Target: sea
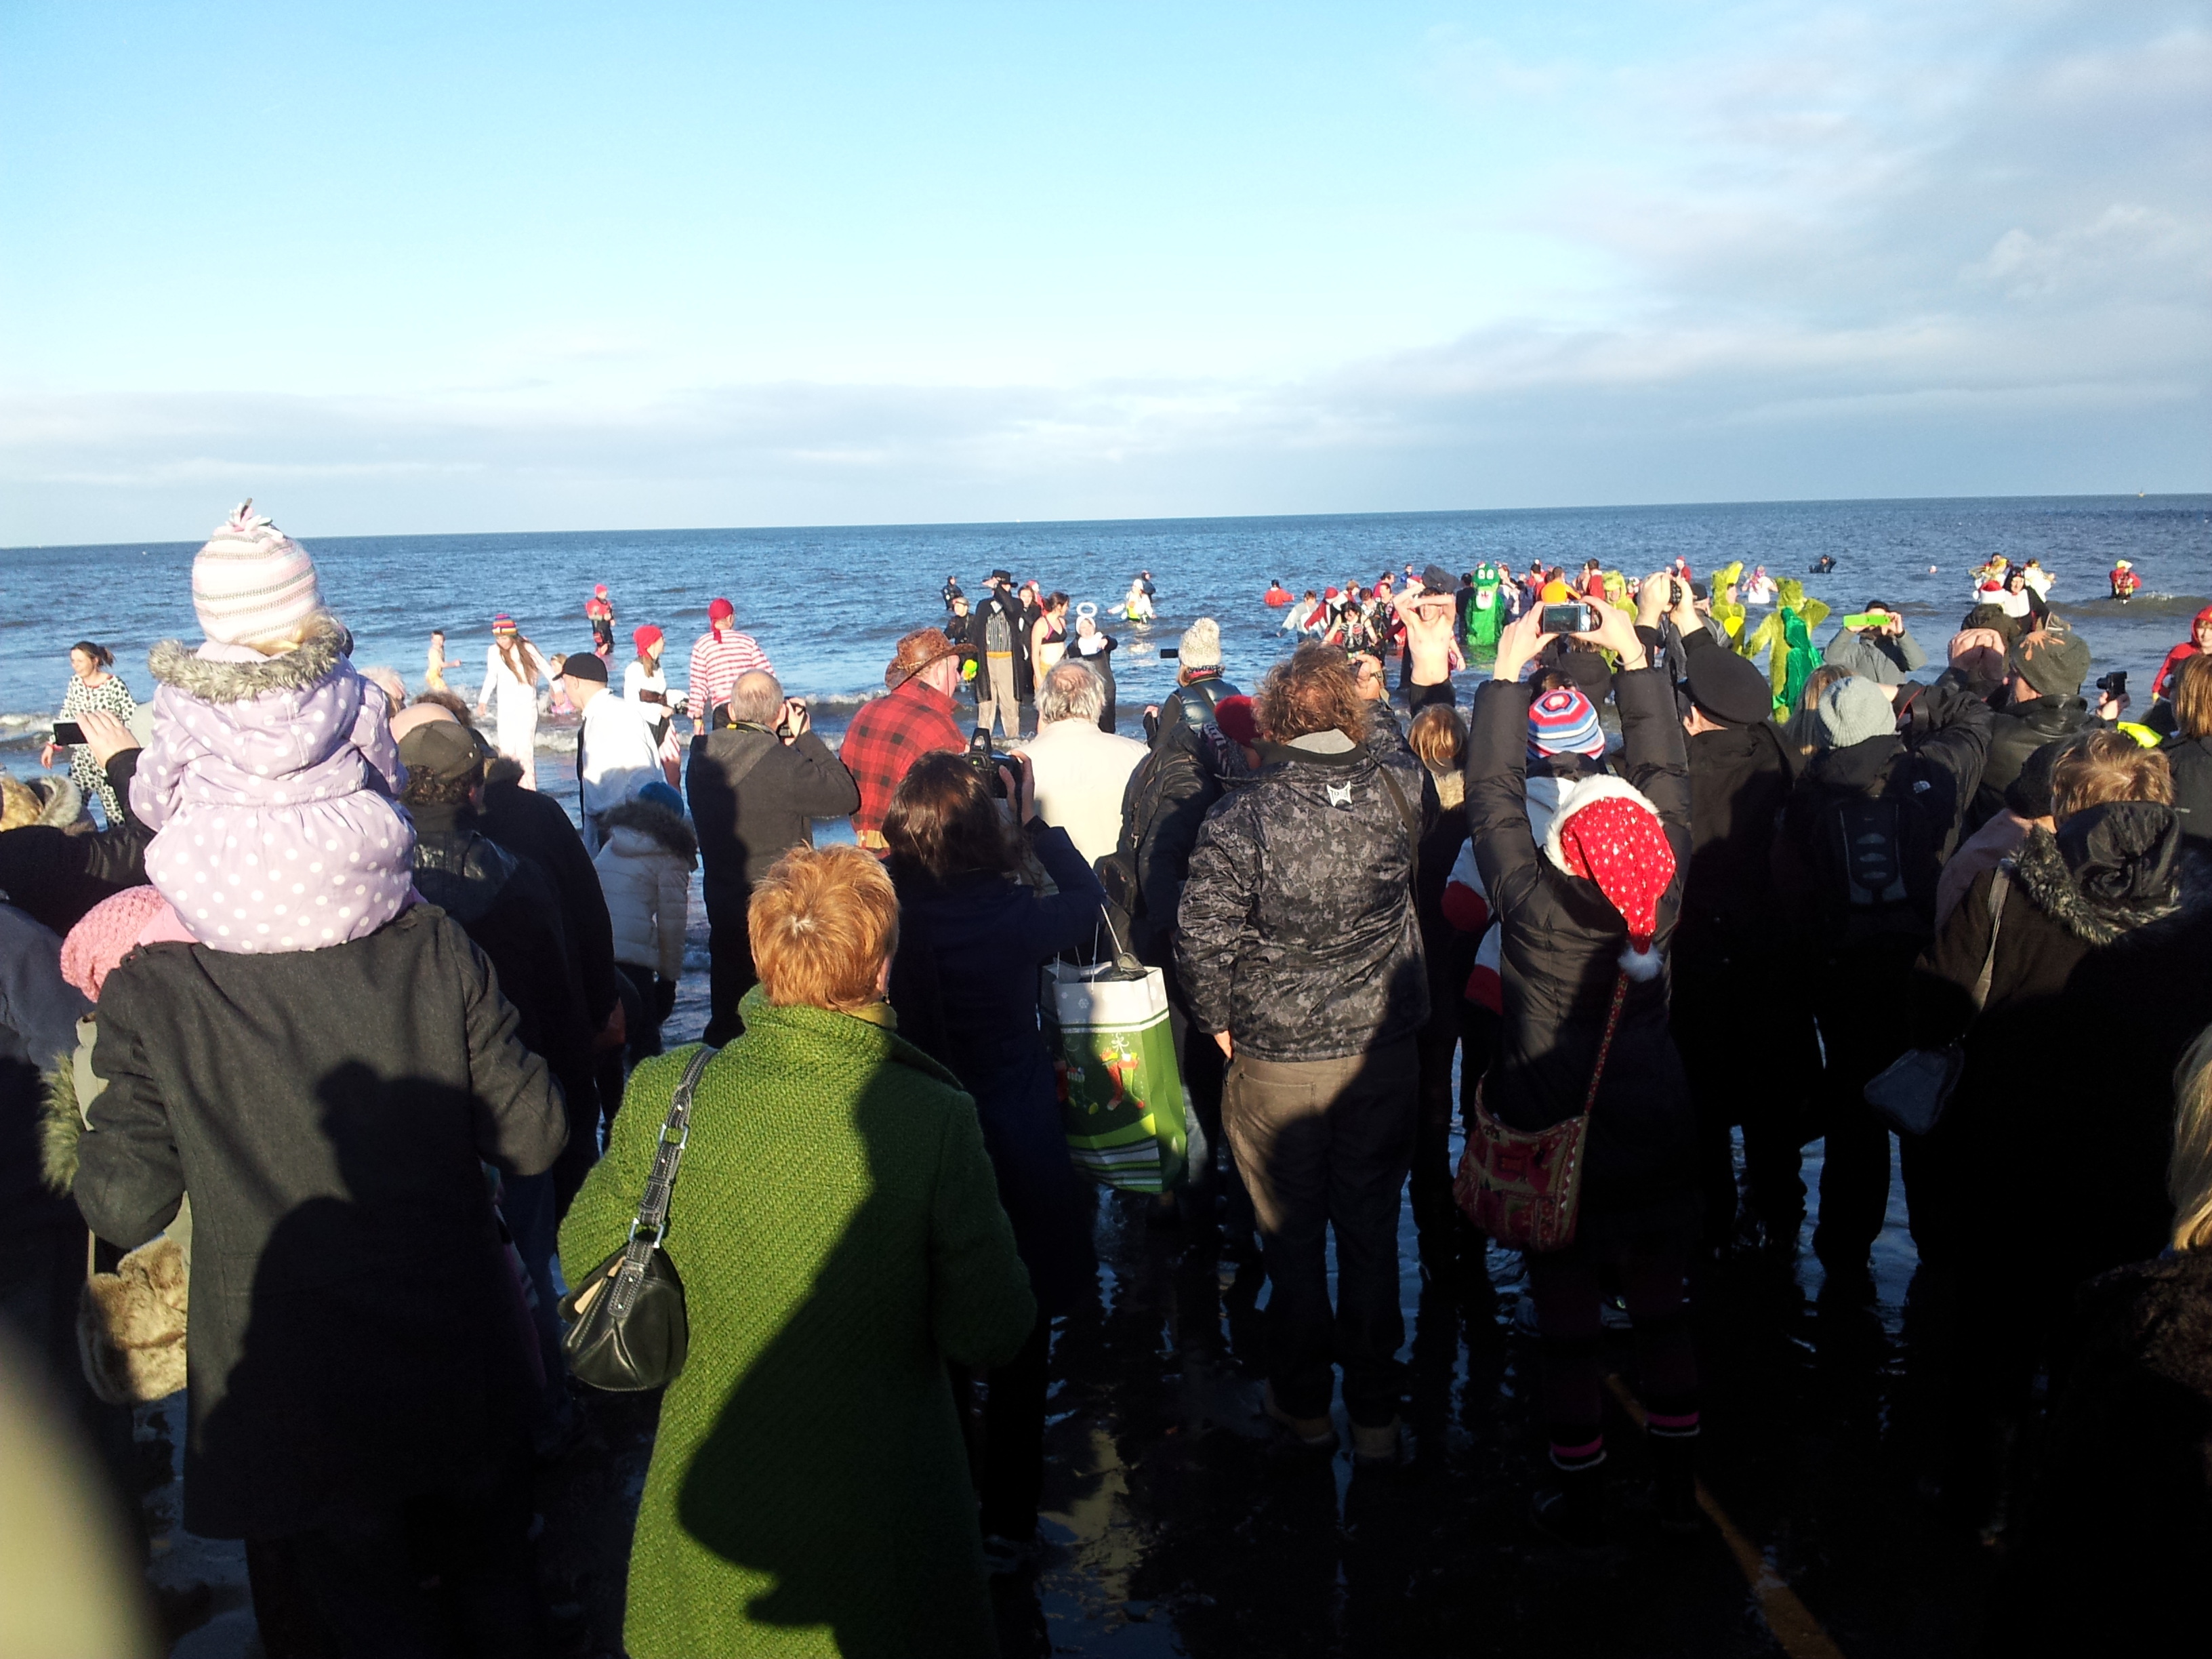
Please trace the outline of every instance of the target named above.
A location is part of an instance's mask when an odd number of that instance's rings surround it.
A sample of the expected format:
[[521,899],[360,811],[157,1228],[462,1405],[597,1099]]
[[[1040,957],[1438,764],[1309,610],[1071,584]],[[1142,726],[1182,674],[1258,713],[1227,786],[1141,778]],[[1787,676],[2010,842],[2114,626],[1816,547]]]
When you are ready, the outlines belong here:
[[[961,525],[325,538],[287,521],[281,496],[259,502],[315,556],[326,601],[355,634],[356,663],[389,665],[419,687],[431,628],[447,631],[453,686],[471,690],[482,680],[493,615],[504,611],[548,653],[590,648],[584,602],[604,582],[617,611],[617,665],[638,623],[662,628],[675,681],[714,597],[728,597],[792,694],[810,697],[824,732],[834,736],[861,700],[883,690],[883,671],[901,634],[945,619],[939,590],[951,575],[974,597],[995,568],[1091,605],[1120,643],[1114,659],[1126,727],[1173,687],[1175,665],[1158,653],[1201,615],[1220,623],[1229,678],[1248,686],[1290,646],[1261,598],[1273,578],[1299,592],[1439,563],[1456,574],[1486,558],[1522,570],[1533,558],[1572,569],[1587,558],[1637,574],[1685,557],[1698,574],[1737,560],[1801,580],[1839,617],[1877,599],[1897,605],[1940,667],[1942,647],[1971,603],[1971,570],[1997,552],[2054,574],[2051,602],[2093,645],[2096,674],[2124,669],[2141,707],[2152,672],[2212,590],[2212,495],[1734,504],[1355,515]],[[70,644],[87,637],[107,645],[135,694],[151,694],[145,652],[160,639],[197,639],[188,573],[198,539],[0,550],[0,763],[20,771],[65,690]],[[1158,617],[1147,626],[1118,619],[1130,581],[1151,571]],[[2124,556],[2143,580],[2143,592],[2125,606],[2109,599],[2105,572]],[[571,732],[553,720],[540,727],[548,756],[573,750]],[[1807,574],[1824,554],[1837,560],[1832,574]],[[230,504],[216,502],[206,515],[210,530]]]

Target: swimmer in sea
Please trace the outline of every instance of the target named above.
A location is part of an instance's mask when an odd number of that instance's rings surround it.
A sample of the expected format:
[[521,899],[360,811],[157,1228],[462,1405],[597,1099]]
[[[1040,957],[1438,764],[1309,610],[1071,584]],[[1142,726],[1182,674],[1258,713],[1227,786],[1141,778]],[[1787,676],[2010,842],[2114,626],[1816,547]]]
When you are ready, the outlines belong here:
[[595,585],[592,597],[586,602],[585,611],[592,630],[594,653],[603,659],[611,658],[613,647],[614,634],[614,611],[606,584]]

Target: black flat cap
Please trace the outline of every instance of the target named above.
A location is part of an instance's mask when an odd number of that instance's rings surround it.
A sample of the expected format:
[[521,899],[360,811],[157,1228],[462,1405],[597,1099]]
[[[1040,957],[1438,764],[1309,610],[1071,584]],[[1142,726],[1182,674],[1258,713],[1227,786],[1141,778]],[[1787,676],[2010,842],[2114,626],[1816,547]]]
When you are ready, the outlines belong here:
[[586,651],[568,656],[564,660],[561,672],[565,678],[596,682],[603,685],[609,683],[605,663],[592,652]]
[[1768,678],[1750,659],[1724,647],[1696,650],[1688,654],[1686,678],[1690,699],[1707,717],[1731,726],[1751,726],[1764,721],[1771,716],[1773,700]]

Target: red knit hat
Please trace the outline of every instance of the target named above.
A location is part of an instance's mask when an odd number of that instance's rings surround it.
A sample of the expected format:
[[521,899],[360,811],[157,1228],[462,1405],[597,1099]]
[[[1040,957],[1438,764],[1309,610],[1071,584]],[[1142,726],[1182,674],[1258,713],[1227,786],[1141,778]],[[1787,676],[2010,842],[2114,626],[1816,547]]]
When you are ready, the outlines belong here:
[[1595,779],[1577,792],[1583,799],[1565,799],[1547,835],[1547,851],[1559,868],[1594,883],[1621,915],[1628,931],[1628,944],[1620,964],[1634,979],[1650,979],[1657,974],[1660,960],[1653,946],[1657,924],[1656,910],[1676,873],[1675,855],[1653,806],[1640,793],[1616,779]]
[[165,904],[159,890],[147,884],[117,892],[85,913],[63,941],[59,963],[64,980],[88,998],[96,1002],[106,976],[138,942],[149,920]]
[[1240,694],[1224,698],[1214,707],[1215,721],[1221,731],[1233,741],[1243,746],[1255,746],[1258,741],[1253,698]]

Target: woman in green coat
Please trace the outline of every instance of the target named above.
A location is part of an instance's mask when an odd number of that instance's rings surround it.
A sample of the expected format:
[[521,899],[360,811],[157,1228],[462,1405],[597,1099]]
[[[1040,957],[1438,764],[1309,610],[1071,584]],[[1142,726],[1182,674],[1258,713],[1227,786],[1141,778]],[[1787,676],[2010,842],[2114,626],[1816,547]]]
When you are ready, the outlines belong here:
[[[690,1343],[685,1370],[667,1389],[635,1529],[623,1637],[633,1659],[689,1659],[700,1655],[981,1656],[996,1651],[975,1507],[945,1362],[988,1367],[1013,1358],[1035,1323],[1036,1307],[986,1153],[974,1104],[951,1073],[899,1036],[882,992],[898,923],[892,887],[878,860],[854,848],[794,848],[753,891],[748,917],[760,984],[744,999],[744,1034],[708,1063],[699,1083],[664,1246],[684,1285]],[[624,1242],[688,1048],[645,1063],[633,1074],[605,1158],[592,1169],[560,1231],[562,1266],[574,1285]]]

